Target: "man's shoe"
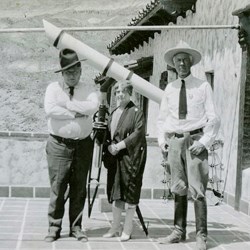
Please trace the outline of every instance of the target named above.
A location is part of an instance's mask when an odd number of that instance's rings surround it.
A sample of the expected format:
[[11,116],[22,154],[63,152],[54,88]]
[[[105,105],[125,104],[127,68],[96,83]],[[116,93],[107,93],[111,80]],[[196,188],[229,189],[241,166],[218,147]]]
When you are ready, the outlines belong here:
[[59,237],[60,239],[60,233],[58,232],[52,232],[54,231],[48,233],[48,234],[44,239],[45,242],[51,242],[56,241]]
[[175,230],[169,235],[169,236],[161,238],[158,239],[158,243],[162,244],[166,244],[179,243],[181,241],[185,241],[186,239],[186,234],[184,233],[179,232]]
[[70,237],[74,237],[78,240],[84,242],[88,241],[87,235],[84,233],[80,227],[76,227],[72,229],[71,229],[70,233]]
[[207,248],[206,241],[206,237],[205,237],[201,235],[197,236],[196,237],[196,250],[206,250]]

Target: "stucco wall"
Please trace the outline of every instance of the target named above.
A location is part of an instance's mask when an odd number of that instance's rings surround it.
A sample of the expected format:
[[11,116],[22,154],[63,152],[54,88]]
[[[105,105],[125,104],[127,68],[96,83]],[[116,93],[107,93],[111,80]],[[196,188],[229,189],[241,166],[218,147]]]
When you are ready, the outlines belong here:
[[[4,139],[0,138],[0,186],[14,186],[37,187],[49,187],[48,173],[45,149],[46,145],[46,140],[23,139],[7,138]],[[158,188],[160,189],[164,188],[161,182],[163,175],[163,169],[161,165],[160,149],[151,143],[148,147],[148,153],[143,182],[143,188],[148,189]],[[103,166],[101,174],[101,186],[105,189],[106,177],[106,170]],[[93,176],[97,175],[96,169],[92,169]]]
[[[153,84],[159,86],[159,81],[161,73],[166,70],[166,65],[163,59],[164,53],[167,49],[175,46],[181,40],[189,43],[191,47],[198,49],[203,55],[202,61],[196,66],[192,68],[193,74],[199,78],[206,79],[204,72],[214,71],[214,98],[218,113],[221,119],[221,128],[219,132],[218,138],[224,141],[223,153],[221,156],[224,168],[222,179],[224,180],[227,174],[226,192],[230,194],[234,195],[236,182],[237,133],[238,127],[238,108],[241,59],[241,49],[238,43],[238,31],[233,29],[205,29],[197,30],[172,30],[164,31],[160,34],[156,34],[154,39],[150,39],[149,43],[140,48],[131,54],[131,59],[137,59],[143,56],[154,56],[153,74],[150,80]],[[232,12],[237,9],[242,8],[249,4],[249,0],[244,0],[240,1],[234,0],[198,0],[196,6],[196,12],[187,11],[187,18],[179,17],[176,25],[238,25],[238,17],[232,16]],[[151,137],[156,137],[158,132],[155,128],[158,113],[158,105],[154,104],[150,101],[148,127],[148,132]],[[249,197],[250,190],[243,188],[242,193],[242,197]],[[243,187],[245,182],[249,182],[249,179],[243,178]]]
[[47,165],[46,160],[45,147],[46,141],[27,140],[5,139],[0,139],[0,173],[1,171],[0,180],[0,185],[4,185],[9,186],[9,185],[40,186],[49,186]]

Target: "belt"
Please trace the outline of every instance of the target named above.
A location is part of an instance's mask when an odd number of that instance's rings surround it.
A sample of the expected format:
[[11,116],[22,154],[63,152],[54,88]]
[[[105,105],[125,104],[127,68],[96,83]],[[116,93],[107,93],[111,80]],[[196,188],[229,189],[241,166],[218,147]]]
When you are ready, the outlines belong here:
[[56,139],[59,143],[69,144],[73,145],[71,144],[76,144],[83,140],[84,139],[75,139],[65,138],[55,135],[51,134],[49,135]]
[[[186,132],[189,133],[191,135],[197,134],[203,132],[203,130],[204,129],[200,128],[192,131]],[[183,138],[184,137],[184,133],[182,134],[174,133],[174,136],[178,138]]]

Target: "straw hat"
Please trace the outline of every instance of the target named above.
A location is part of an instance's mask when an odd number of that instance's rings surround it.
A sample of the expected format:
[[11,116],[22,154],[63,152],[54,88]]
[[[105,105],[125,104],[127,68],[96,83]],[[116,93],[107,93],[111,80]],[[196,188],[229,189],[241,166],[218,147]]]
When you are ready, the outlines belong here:
[[186,42],[180,41],[176,47],[169,49],[165,52],[164,58],[168,65],[175,67],[173,63],[173,58],[176,54],[181,53],[186,53],[191,55],[193,59],[192,64],[193,65],[194,65],[200,62],[201,58],[201,53],[197,50],[190,47]]

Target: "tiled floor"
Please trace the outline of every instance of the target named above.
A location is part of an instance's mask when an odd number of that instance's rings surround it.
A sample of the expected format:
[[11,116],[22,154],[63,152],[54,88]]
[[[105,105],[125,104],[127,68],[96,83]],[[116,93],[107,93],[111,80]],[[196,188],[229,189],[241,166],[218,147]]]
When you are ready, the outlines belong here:
[[[118,238],[105,239],[101,237],[109,229],[112,213],[101,213],[99,210],[98,201],[95,203],[91,218],[87,218],[86,211],[84,212],[83,221],[89,241],[83,244],[68,236],[68,219],[66,210],[63,226],[62,237],[54,243],[47,243],[43,241],[44,237],[47,232],[47,214],[48,199],[8,199],[0,198],[0,250],[6,249],[10,250],[34,250],[46,250],[50,249],[55,250],[59,249],[64,250],[88,249],[101,250],[120,250],[118,249],[127,250],[154,250],[169,249],[173,250],[180,249],[195,249],[195,230],[193,204],[189,201],[188,224],[188,237],[185,243],[174,244],[170,246],[157,244],[157,238],[165,235],[171,232],[173,213],[173,201],[166,202],[162,200],[141,200],[140,207],[146,223],[148,223],[149,235],[147,238],[141,228],[137,217],[135,217],[134,224],[134,232],[130,241],[123,243],[119,242]],[[250,217],[235,211],[230,206],[223,204],[216,206],[209,206],[208,211],[208,228],[209,232],[208,243],[208,249],[224,249],[229,250],[234,249],[241,250],[250,249]]]

